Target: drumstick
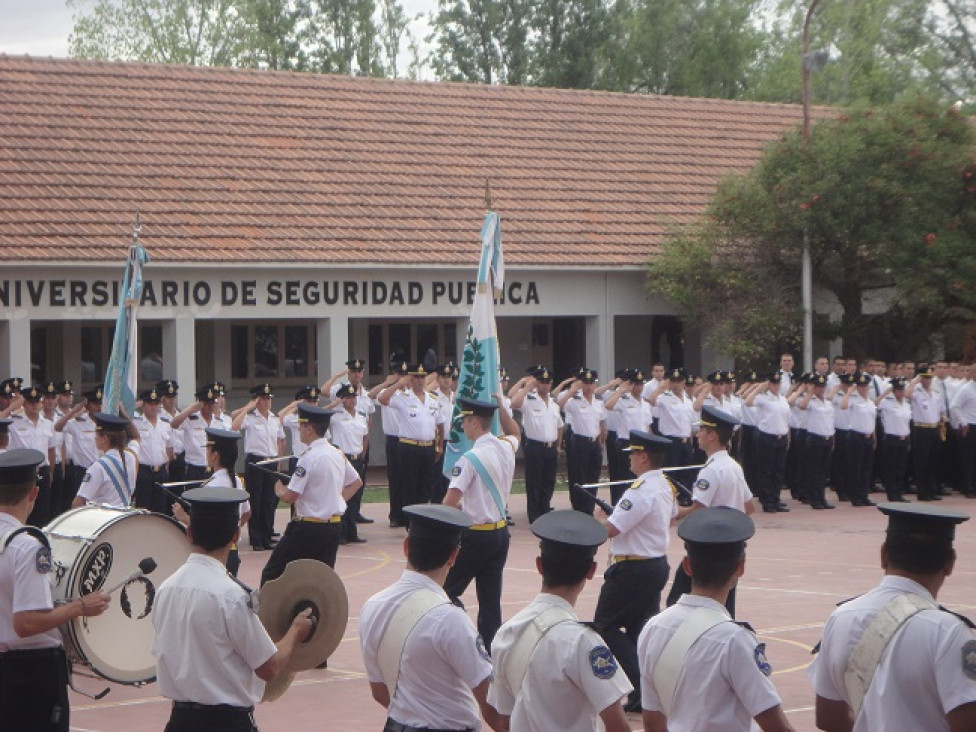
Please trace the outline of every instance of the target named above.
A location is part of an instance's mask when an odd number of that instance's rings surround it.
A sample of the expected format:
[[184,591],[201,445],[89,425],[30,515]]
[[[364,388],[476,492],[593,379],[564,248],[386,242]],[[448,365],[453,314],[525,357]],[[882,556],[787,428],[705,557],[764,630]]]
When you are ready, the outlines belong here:
[[101,590],[105,594],[110,595],[125,585],[145,575],[152,573],[155,569],[158,566],[152,557],[147,557],[139,562],[138,569],[133,572],[124,579],[106,590]]

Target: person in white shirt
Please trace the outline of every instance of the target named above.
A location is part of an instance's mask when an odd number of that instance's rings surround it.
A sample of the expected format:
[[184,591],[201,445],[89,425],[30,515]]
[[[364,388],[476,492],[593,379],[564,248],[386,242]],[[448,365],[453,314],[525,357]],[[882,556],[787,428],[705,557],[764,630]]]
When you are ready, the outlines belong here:
[[803,495],[811,507],[817,510],[832,509],[836,506],[826,501],[826,487],[829,481],[829,471],[835,438],[833,398],[840,389],[841,385],[828,389],[826,375],[815,373],[805,385],[788,399],[805,413],[805,443],[801,456],[800,473],[803,477]]
[[[578,373],[571,386],[559,395],[556,403],[566,412],[566,422],[572,425],[571,448],[567,454],[570,484],[590,484],[598,481],[602,470],[603,448],[606,438],[606,412],[602,401],[595,396],[598,374],[595,370],[583,368]],[[592,502],[571,492],[570,499],[574,509],[592,514],[593,508]],[[595,495],[596,489],[592,487],[589,491]]]
[[604,574],[604,579],[594,617],[594,627],[604,639],[635,689],[627,705],[628,709],[638,709],[639,668],[636,649],[638,636],[646,621],[660,611],[661,594],[669,575],[667,553],[670,537],[670,523],[679,515],[674,495],[661,470],[669,442],[667,438],[640,431],[632,431],[629,444],[631,471],[639,477],[624,494],[609,517],[599,513],[596,518],[606,525],[610,539],[611,561]]
[[384,405],[379,403],[378,398],[379,394],[407,374],[409,366],[405,361],[390,363],[390,373],[385,380],[371,389],[366,396],[380,406],[381,422],[384,438],[389,501],[390,505],[388,518],[390,528],[398,528],[406,526],[402,511],[404,500],[399,465],[399,422],[396,410],[388,404]]
[[171,509],[168,495],[155,484],[169,482],[168,467],[174,456],[174,445],[171,424],[163,420],[159,414],[161,406],[161,395],[157,389],[153,388],[144,391],[139,395],[142,405],[142,414],[135,417],[132,422],[139,435],[139,463],[134,496],[134,505],[138,508],[144,508],[158,513],[171,514]]
[[961,367],[965,378],[957,390],[952,402],[950,411],[952,424],[956,431],[959,443],[961,482],[961,490],[967,498],[976,498],[976,364]]
[[360,478],[361,486],[349,499],[343,517],[340,543],[363,543],[367,540],[359,536],[358,528],[360,512],[366,477],[365,457],[369,442],[369,416],[360,410],[360,402],[355,387],[351,384],[345,384],[336,391],[336,398],[341,402],[341,408],[332,414],[329,424],[330,442],[343,453]]
[[782,375],[778,372],[773,372],[746,391],[745,406],[756,408],[757,428],[755,435],[755,456],[758,468],[756,489],[764,510],[768,513],[786,512],[790,509],[780,501],[780,492],[784,481],[790,433],[789,428],[790,408],[785,396],[781,392]]
[[490,658],[470,619],[462,609],[453,604],[442,586],[457,558],[463,533],[472,523],[465,513],[449,506],[427,504],[404,507],[404,513],[409,516],[409,532],[402,546],[408,564],[399,581],[368,599],[359,614],[359,635],[365,670],[373,699],[388,710],[387,730],[482,730],[482,717],[493,730],[508,729],[486,700],[492,673]]
[[934,371],[930,366],[919,367],[919,372],[912,380],[906,389],[906,397],[912,406],[912,457],[918,497],[918,501],[938,501],[943,499],[938,492],[939,465],[941,448],[941,433],[945,430],[946,418],[944,401],[941,393],[935,391],[933,387]]
[[312,405],[318,405],[321,393],[320,389],[314,385],[307,385],[296,391],[294,401],[283,408],[278,412],[278,416],[281,421],[282,428],[290,438],[291,456],[288,463],[288,473],[293,472],[299,455],[305,451],[306,447],[301,441],[297,410],[300,403],[304,403]]
[[884,434],[882,448],[883,481],[889,502],[910,502],[904,496],[906,470],[908,466],[911,434],[910,428],[911,418],[911,405],[905,398],[906,383],[902,378],[892,378],[889,386],[876,401],[881,419]]
[[664,463],[664,467],[678,467],[692,464],[693,456],[692,433],[695,416],[692,402],[686,394],[686,381],[688,374],[683,368],[676,368],[671,370],[648,400],[651,405],[657,409],[659,433],[670,440]]
[[118,508],[130,508],[134,496],[139,463],[136,454],[139,444],[133,443],[135,449],[126,446],[127,440],[127,432],[131,427],[128,419],[104,413],[97,413],[94,417],[96,425],[96,444],[102,455],[87,471],[72,505],[78,507],[88,504],[106,505]]
[[[443,502],[446,506],[461,507],[473,523],[461,551],[444,584],[445,591],[457,604],[473,579],[478,600],[477,628],[489,652],[492,640],[502,621],[501,602],[503,572],[508,553],[510,540],[506,511],[515,469],[515,456],[519,446],[520,428],[506,411],[498,408],[503,395],[495,394],[496,404],[458,397],[459,410],[465,435],[473,443],[471,448],[459,458],[452,471],[450,484]],[[503,434],[500,438],[491,433],[492,417],[497,412]]]
[[[39,495],[28,521],[33,526],[45,526],[54,516],[54,505],[52,501],[52,467],[55,462],[55,425],[41,414],[42,386],[23,387],[2,416],[9,416],[14,420],[10,430],[9,448],[14,449],[36,449],[44,455],[44,461],[39,468],[38,479]],[[21,408],[22,413],[11,413]]]
[[648,732],[747,732],[755,722],[764,732],[792,732],[778,695],[769,678],[772,669],[765,655],[765,648],[750,630],[733,622],[723,605],[729,590],[745,572],[745,543],[754,533],[755,527],[749,516],[728,507],[709,507],[691,514],[678,528],[678,536],[684,540],[687,555],[682,562],[692,581],[692,589],[674,605],[649,621],[639,636],[639,649],[644,730]]
[[840,403],[840,410],[848,412],[850,424],[846,450],[847,466],[846,491],[853,507],[863,507],[876,505],[868,497],[872,481],[876,436],[877,408],[874,402],[867,396],[872,377],[864,372],[858,372],[854,378],[854,382],[848,386],[845,394]]
[[513,388],[512,407],[521,413],[524,436],[523,442],[527,512],[530,523],[552,510],[551,503],[555,485],[559,450],[561,444],[564,424],[558,405],[551,395],[552,375],[547,366],[541,366],[531,374],[519,380]]
[[630,726],[620,702],[633,690],[601,636],[577,619],[574,608],[578,597],[596,570],[595,555],[599,546],[607,540],[607,530],[594,518],[573,510],[560,510],[543,515],[531,525],[531,532],[541,540],[535,567],[542,576],[542,589],[530,605],[501,626],[493,642],[492,655],[494,673],[487,700],[507,721],[510,729],[528,732],[594,732],[599,729],[611,732],[629,732]]
[[182,498],[191,504],[187,535],[193,547],[186,563],[158,587],[152,617],[155,634],[153,644],[159,693],[174,702],[167,729],[183,732],[210,732],[215,729],[254,732],[253,707],[262,697],[266,683],[287,665],[296,647],[314,630],[310,608],[297,614],[282,639],[276,644],[270,637],[250,604],[250,595],[228,575],[225,567],[230,549],[239,537],[240,504],[247,500],[247,493],[236,488],[207,486],[186,491]]
[[67,460],[63,496],[65,508],[70,507],[88,467],[98,459],[98,451],[95,445],[95,426],[92,416],[100,411],[103,397],[103,389],[100,385],[82,393],[83,400],[66,412],[55,424],[55,431],[63,431]]
[[956,525],[970,518],[964,513],[920,505],[882,504],[878,509],[888,516],[887,534],[881,549],[881,563],[885,576],[878,588],[840,605],[826,622],[818,655],[807,671],[816,693],[816,727],[827,732],[934,732],[976,730],[976,644],[969,621],[939,607],[935,600],[955,567],[956,555],[953,545]]
[[643,399],[644,375],[640,369],[626,369],[614,391],[604,401],[608,423],[612,414],[616,417],[616,439],[611,442],[609,427],[608,432],[607,446],[608,464],[611,451],[615,454],[614,469],[609,476],[611,481],[621,481],[620,485],[611,486],[611,503],[616,505],[626,488],[622,481],[634,479],[629,468],[629,458],[624,450],[628,443],[631,430],[650,432],[651,422],[650,404]]

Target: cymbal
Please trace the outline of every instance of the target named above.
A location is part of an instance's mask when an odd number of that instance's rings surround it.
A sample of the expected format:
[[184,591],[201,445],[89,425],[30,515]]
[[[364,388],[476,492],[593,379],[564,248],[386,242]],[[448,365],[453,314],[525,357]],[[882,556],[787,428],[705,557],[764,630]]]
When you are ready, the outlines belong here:
[[264,695],[261,700],[263,702],[273,702],[280,698],[290,686],[296,677],[296,673],[283,670],[274,676],[266,683]]
[[259,618],[273,640],[277,643],[285,634],[296,616],[309,607],[317,621],[309,638],[298,645],[283,671],[296,672],[314,668],[325,662],[338,646],[345,632],[348,620],[348,596],[338,575],[327,564],[311,559],[301,559],[290,562],[280,577],[265,584],[259,592]]

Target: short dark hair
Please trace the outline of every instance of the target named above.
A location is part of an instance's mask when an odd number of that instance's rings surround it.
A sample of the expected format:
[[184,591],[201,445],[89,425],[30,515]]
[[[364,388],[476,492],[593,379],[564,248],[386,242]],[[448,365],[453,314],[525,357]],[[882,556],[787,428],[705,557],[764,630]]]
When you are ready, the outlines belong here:
[[884,543],[890,566],[909,573],[926,575],[936,573],[944,569],[955,556],[951,539],[919,533],[898,532],[888,532]]
[[728,445],[733,436],[734,430],[734,426],[723,424],[719,424],[715,426],[707,426],[703,424],[700,428],[702,430],[710,430],[716,433],[723,445]]
[[195,511],[191,507],[189,525],[192,536],[192,543],[205,551],[211,552],[229,545],[233,540],[239,526],[239,517],[233,514],[225,515],[213,515],[207,512]]
[[28,495],[35,484],[32,480],[22,483],[0,485],[0,505],[5,506],[14,506],[19,503]]
[[316,421],[307,422],[312,429],[318,438],[324,437],[327,431],[329,426],[328,422]]
[[597,547],[569,547],[546,541],[540,541],[540,553],[542,568],[543,586],[547,588],[556,588],[576,585],[585,579],[591,568],[597,551]]
[[711,547],[705,548],[686,542],[685,545],[690,563],[692,586],[710,589],[722,587],[732,578],[745,556],[745,543],[737,550],[718,552]]
[[432,540],[427,538],[419,538],[415,536],[409,536],[407,542],[407,560],[411,567],[420,572],[426,572],[438,569],[446,564],[451,554],[458,545],[457,543]]

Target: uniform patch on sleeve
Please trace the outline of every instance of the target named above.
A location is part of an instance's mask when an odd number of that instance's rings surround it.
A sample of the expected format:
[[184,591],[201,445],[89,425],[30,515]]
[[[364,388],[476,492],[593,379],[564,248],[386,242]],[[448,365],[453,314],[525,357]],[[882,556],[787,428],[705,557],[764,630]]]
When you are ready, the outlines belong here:
[[705,479],[700,479],[696,481],[694,486],[696,490],[704,492],[708,491],[710,487],[709,481]]
[[633,506],[632,502],[628,499],[624,499],[619,502],[618,506],[622,510],[626,511],[630,510]]
[[479,633],[476,638],[476,647],[479,654],[487,661],[492,661],[489,653],[482,638]]
[[293,474],[296,477],[300,478],[306,476],[306,469],[302,466],[297,466]]
[[968,678],[976,680],[976,640],[970,640],[962,647],[962,665],[963,671]]
[[86,472],[86,473],[83,478],[82,482],[85,483],[89,482],[91,479],[91,474]]
[[456,477],[460,475],[462,471],[462,470],[461,466],[457,465],[455,465],[452,469],[451,473],[452,477]]
[[592,671],[595,677],[605,680],[612,678],[617,672],[617,662],[610,650],[605,646],[595,646],[589,653],[589,660]]
[[50,572],[52,568],[52,559],[51,550],[47,547],[41,546],[36,550],[35,561],[37,572],[41,574],[46,574]]
[[772,668],[765,654],[766,644],[761,643],[756,646],[754,653],[754,658],[758,668],[766,677],[770,676],[772,672]]

